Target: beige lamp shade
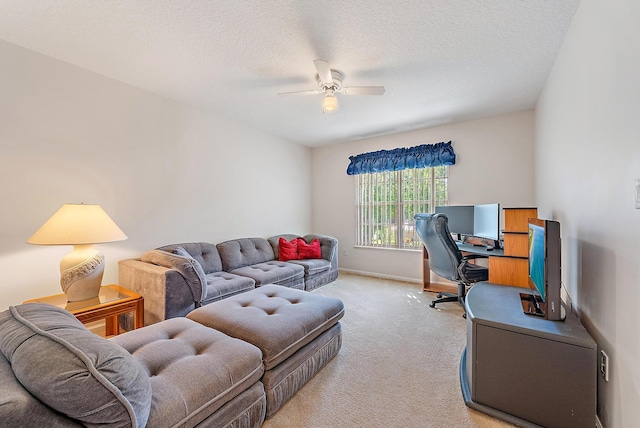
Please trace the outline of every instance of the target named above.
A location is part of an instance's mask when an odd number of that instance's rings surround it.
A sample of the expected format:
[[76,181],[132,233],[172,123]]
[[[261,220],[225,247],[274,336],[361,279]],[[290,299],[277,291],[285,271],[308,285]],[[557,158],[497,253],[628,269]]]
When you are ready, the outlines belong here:
[[104,243],[124,240],[128,238],[123,232],[99,205],[83,204],[65,204],[27,240],[28,243],[40,245],[71,245]]
[[61,277],[60,282],[68,301],[78,301],[94,298],[98,296],[104,270],[104,257],[101,252],[96,249],[92,248],[92,244],[118,241],[128,239],[124,233],[99,205],[79,204],[65,204],[42,226],[27,240],[28,243],[40,245],[74,245],[74,250],[63,258],[60,264]]

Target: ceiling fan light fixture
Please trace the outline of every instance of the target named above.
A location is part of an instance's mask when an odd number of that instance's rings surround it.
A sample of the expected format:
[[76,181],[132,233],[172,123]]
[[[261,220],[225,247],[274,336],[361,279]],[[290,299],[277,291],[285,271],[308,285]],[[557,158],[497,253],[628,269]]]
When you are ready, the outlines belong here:
[[336,110],[338,106],[338,102],[336,97],[333,95],[333,91],[329,90],[323,99],[322,103],[323,111],[326,112],[331,112]]
[[342,72],[330,68],[328,62],[319,59],[313,61],[317,71],[315,78],[320,89],[278,93],[278,95],[307,95],[324,94],[322,102],[323,113],[328,112],[332,112],[338,109],[338,101],[334,93],[340,93],[344,95],[382,95],[386,92],[384,86],[357,86],[343,87],[342,83],[344,76]]

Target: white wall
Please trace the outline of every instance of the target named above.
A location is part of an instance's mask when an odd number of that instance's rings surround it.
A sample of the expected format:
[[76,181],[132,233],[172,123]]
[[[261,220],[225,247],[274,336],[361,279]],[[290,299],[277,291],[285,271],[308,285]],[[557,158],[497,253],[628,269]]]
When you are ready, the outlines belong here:
[[256,132],[213,113],[186,106],[7,43],[0,41],[0,182],[0,236],[0,309],[40,296],[60,293],[58,262],[72,247],[41,247],[24,243],[62,204],[83,202],[100,204],[130,238],[125,241],[99,245],[106,258],[107,266],[103,283],[117,283],[117,261],[164,244],[198,240],[216,243],[226,239],[253,236],[267,237],[279,233],[310,233],[310,149]]
[[372,151],[451,141],[457,156],[456,165],[450,168],[449,188],[450,204],[477,204],[498,202],[505,206],[531,206],[533,202],[533,169],[534,115],[532,110],[483,119],[334,145],[312,149],[313,229],[319,233],[326,233],[338,238],[340,245],[340,268],[412,281],[422,281],[421,251],[415,251],[354,248],[355,212],[355,177],[346,175],[349,156]]
[[582,0],[537,107],[536,178],[536,201],[543,216],[560,220],[563,242],[563,281],[593,337],[610,357],[610,380],[607,384],[598,376],[598,414],[605,428],[638,426],[640,416],[640,209],[634,209],[634,180],[640,177],[640,36],[640,3],[622,0]]

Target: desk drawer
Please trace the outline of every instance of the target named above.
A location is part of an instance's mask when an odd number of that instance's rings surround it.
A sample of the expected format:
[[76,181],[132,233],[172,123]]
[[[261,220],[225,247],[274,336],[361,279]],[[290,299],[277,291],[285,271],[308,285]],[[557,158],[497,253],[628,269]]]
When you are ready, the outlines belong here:
[[510,233],[504,232],[504,254],[510,256],[524,257],[528,257],[528,233]]

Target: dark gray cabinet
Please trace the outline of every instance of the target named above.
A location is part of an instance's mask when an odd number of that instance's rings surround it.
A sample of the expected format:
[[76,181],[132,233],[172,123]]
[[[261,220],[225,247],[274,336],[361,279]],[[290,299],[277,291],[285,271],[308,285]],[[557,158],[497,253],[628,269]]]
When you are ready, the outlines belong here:
[[523,313],[519,294],[524,289],[488,283],[479,283],[471,288],[466,298],[467,322],[467,345],[463,353],[460,366],[460,379],[464,398],[467,406],[523,427],[595,427],[596,405],[597,345],[575,315],[569,310],[564,321],[550,321]]

